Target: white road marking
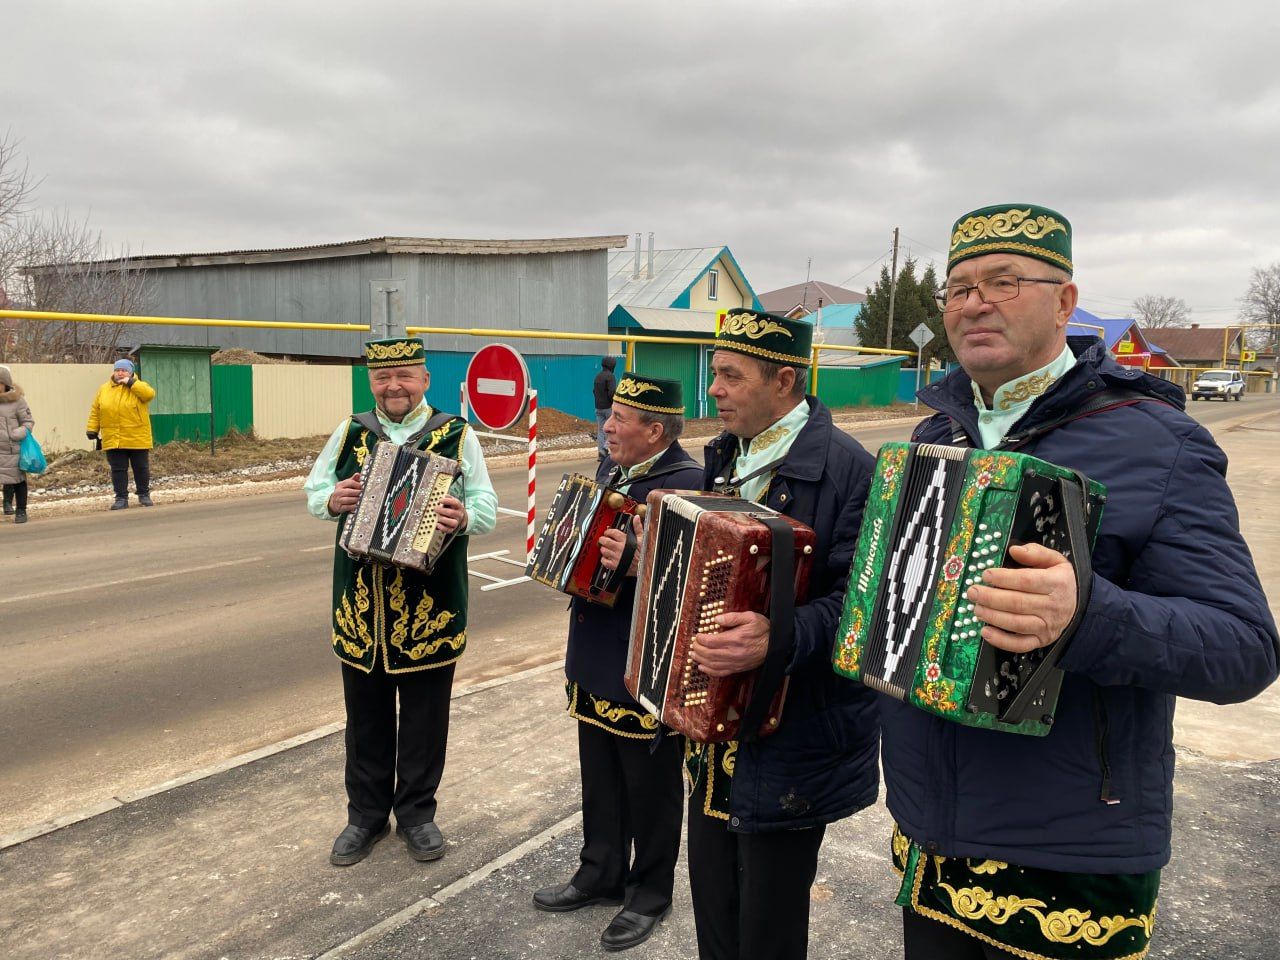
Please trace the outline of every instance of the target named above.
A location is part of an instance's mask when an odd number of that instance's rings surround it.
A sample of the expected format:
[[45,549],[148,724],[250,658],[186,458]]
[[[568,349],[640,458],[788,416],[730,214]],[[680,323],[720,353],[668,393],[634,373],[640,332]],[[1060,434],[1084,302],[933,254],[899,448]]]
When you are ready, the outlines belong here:
[[89,584],[63,588],[36,593],[26,593],[20,596],[0,599],[0,605],[84,592],[116,586],[136,584],[140,582],[166,578],[262,561],[264,557],[254,556],[204,565]]

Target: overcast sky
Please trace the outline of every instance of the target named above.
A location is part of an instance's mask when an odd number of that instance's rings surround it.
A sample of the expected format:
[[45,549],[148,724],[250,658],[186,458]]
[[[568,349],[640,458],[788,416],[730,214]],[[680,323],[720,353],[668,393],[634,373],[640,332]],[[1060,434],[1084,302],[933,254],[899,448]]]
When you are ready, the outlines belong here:
[[149,254],[285,246],[387,235],[496,238],[656,232],[658,247],[729,245],[758,292],[803,280],[810,257],[813,278],[861,289],[873,280],[896,225],[914,255],[942,259],[953,219],[972,207],[1002,201],[1036,201],[1057,209],[1073,223],[1082,306],[1105,316],[1124,316],[1136,295],[1181,296],[1205,324],[1233,322],[1252,267],[1280,262],[1280,74],[1275,53],[1280,14],[1271,2],[984,2],[980,3],[610,2],[317,3],[223,0],[217,3],[41,1],[8,8],[0,70],[0,128],[21,139],[32,170],[43,177],[38,203],[87,215],[109,242]]

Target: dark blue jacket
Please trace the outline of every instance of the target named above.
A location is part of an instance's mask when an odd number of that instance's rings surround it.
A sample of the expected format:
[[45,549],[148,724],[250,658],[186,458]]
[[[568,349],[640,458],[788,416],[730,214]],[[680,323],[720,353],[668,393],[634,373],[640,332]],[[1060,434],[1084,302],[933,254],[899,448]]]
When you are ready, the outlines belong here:
[[[1060,662],[1066,672],[1054,725],[1044,739],[965,727],[880,696],[889,809],[906,834],[932,852],[1070,872],[1133,873],[1159,868],[1169,861],[1175,754],[1171,738],[1176,695],[1222,703],[1244,701],[1265,688],[1277,677],[1278,635],[1248,549],[1239,533],[1237,509],[1225,479],[1227,459],[1206,430],[1183,412],[1184,394],[1172,384],[1117,364],[1095,338],[1069,338],[1078,362],[1013,427],[1003,446],[1081,471],[1106,486],[1108,496],[1092,558],[1094,577],[1085,617]],[[959,371],[918,393],[922,401],[941,412],[918,426],[914,439],[948,444],[958,424],[974,445],[981,445],[969,377]],[[1130,390],[1154,398],[1081,417],[1020,445],[1009,439],[1069,416],[1103,388]],[[1101,800],[1107,771],[1113,804]]]
[[[816,397],[808,397],[810,415],[768,488],[766,505],[813,528],[817,537],[807,603],[795,609],[795,649],[788,670],[790,684],[779,730],[757,742],[738,746],[730,802],[730,829],[745,832],[802,828],[833,822],[874,803],[878,792],[878,724],[872,691],[837,677],[831,669],[833,642],[875,460],[859,443],[833,426],[830,412]],[[733,465],[739,439],[726,433],[715,438],[706,448],[706,490]]]
[[[614,606],[610,608],[574,597],[570,605],[570,625],[566,658],[566,677],[597,696],[634,707],[639,707],[626,690],[623,680],[627,658],[636,581],[634,577],[628,577],[621,588]],[[702,469],[676,441],[664,452],[651,469],[650,475],[686,460],[689,466],[661,476],[644,475],[628,488],[628,495],[642,503],[652,489],[701,489]],[[604,483],[614,471],[615,463],[607,457],[598,469],[597,480]]]

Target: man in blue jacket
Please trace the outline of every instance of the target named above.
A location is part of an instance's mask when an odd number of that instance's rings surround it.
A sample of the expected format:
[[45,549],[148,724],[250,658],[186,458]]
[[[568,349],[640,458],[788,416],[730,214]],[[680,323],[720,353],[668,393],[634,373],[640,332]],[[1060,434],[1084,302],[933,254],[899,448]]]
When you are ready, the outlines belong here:
[[1062,637],[1078,603],[1073,569],[1061,554],[1035,544],[1010,549],[1024,569],[992,569],[968,592],[987,643],[1018,653],[1063,642],[1064,680],[1051,733],[1040,739],[956,724],[880,696],[888,806],[895,820],[892,855],[900,873],[906,958],[1116,958],[1145,956],[1154,922],[1160,869],[1170,858],[1175,698],[1181,696],[1223,703],[1248,700],[1277,677],[1277,631],[1238,524],[1237,510],[1225,478],[1226,458],[1206,430],[1183,412],[1184,394],[1167,382],[1115,362],[1098,339],[1065,335],[1079,295],[1072,278],[1070,225],[1060,214],[1028,203],[981,208],[955,222],[945,283],[938,297],[948,338],[962,369],[919,393],[937,413],[917,427],[913,440],[1014,450],[1080,471],[1105,485],[1108,495],[1092,557],[1093,576],[1078,630]]
[[[832,645],[874,461],[864,448],[834,427],[829,409],[805,392],[813,328],[805,322],[748,310],[734,310],[727,315],[716,339],[710,391],[726,430],[707,446],[704,487],[753,499],[812,527],[817,537],[807,601],[795,608],[792,647],[786,653],[789,685],[780,727],[766,738],[711,745],[687,743],[686,764],[692,782],[688,826],[689,867],[699,951],[702,960],[793,960],[806,956],[810,893],[826,825],[874,803],[878,792],[878,734],[874,695],[861,685],[838,680],[830,668]],[[730,613],[719,615],[720,632],[695,638],[694,657],[708,674],[721,677],[755,669],[765,661],[772,624],[760,614]]]
[[[600,936],[603,948],[614,951],[632,948],[647,939],[670,909],[681,835],[683,795],[679,738],[671,734],[654,743],[659,722],[630,696],[624,685],[635,584],[635,562],[630,559],[628,574],[612,608],[574,597],[571,606],[566,668],[569,713],[577,720],[582,793],[584,842],[577,871],[569,882],[538,890],[533,896],[535,908],[564,913],[594,904],[625,904]],[[616,386],[610,415],[604,425],[609,454],[595,478],[643,503],[650,489],[700,489],[702,471],[677,442],[685,421],[681,382],[627,372]],[[601,543],[602,566],[616,570],[622,560],[626,541],[621,531],[608,531]]]

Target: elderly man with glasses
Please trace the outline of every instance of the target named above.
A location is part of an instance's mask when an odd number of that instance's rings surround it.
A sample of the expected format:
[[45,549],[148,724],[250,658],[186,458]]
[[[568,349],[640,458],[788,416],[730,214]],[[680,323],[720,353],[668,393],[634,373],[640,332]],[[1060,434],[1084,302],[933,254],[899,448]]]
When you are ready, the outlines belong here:
[[937,412],[915,429],[914,441],[1020,451],[1082,472],[1107,486],[1082,622],[1072,635],[1063,635],[1077,605],[1073,567],[1063,555],[1038,544],[1009,549],[1020,569],[991,569],[967,592],[988,644],[1017,653],[1062,643],[1063,682],[1054,724],[1045,738],[1022,736],[954,723],[883,695],[879,698],[888,807],[895,821],[891,852],[900,875],[906,958],[1138,958],[1149,950],[1161,869],[1170,860],[1174,709],[1177,696],[1224,703],[1247,700],[1277,676],[1278,637],[1225,480],[1226,458],[1207,431],[1183,412],[1185,397],[1176,386],[1115,362],[1099,339],[1065,335],[1079,293],[1072,279],[1071,227],[1060,213],[1030,204],[1001,204],[960,217],[952,229],[945,285],[938,296],[946,333],[962,369],[921,391],[920,398]]

